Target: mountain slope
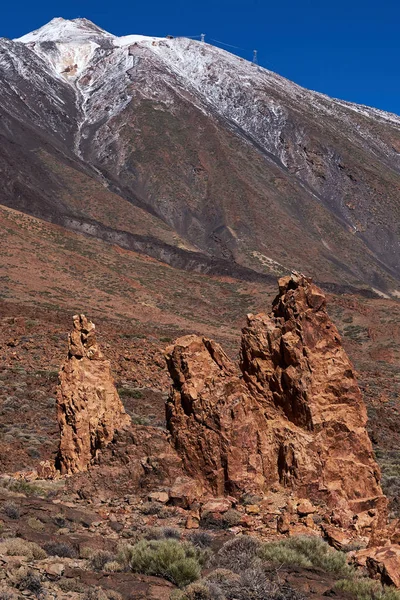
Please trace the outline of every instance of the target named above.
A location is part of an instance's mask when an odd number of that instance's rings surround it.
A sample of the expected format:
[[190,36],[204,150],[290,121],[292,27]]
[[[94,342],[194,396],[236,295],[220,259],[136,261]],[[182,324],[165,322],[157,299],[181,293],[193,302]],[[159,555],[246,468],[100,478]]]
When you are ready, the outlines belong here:
[[[336,100],[305,90],[277,75],[212,46],[183,38],[163,39],[135,36],[117,38],[84,19],[55,19],[41,29],[15,41],[1,40],[0,73],[7,84],[0,92],[0,132],[3,142],[0,154],[0,168],[9,182],[0,199],[3,204],[119,244],[122,231],[138,236],[151,236],[153,256],[169,260],[174,248],[198,252],[179,266],[185,266],[204,255],[206,261],[221,260],[225,271],[249,277],[249,270],[265,273],[281,273],[294,268],[309,273],[322,282],[369,286],[388,294],[396,294],[400,272],[399,222],[400,150],[400,117]],[[136,242],[136,248],[147,253],[148,246]],[[167,254],[158,241],[169,244]],[[112,210],[105,209],[112,197]]]

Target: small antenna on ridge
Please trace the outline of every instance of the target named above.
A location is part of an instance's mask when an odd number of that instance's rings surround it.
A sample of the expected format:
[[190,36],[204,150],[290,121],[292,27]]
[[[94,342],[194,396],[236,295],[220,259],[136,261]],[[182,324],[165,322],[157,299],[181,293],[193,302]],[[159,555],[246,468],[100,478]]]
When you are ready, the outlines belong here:
[[259,65],[258,64],[258,52],[257,50],[253,50],[253,62],[252,60],[253,64]]
[[207,34],[201,33],[201,42],[203,42],[204,44],[205,39],[205,35]]

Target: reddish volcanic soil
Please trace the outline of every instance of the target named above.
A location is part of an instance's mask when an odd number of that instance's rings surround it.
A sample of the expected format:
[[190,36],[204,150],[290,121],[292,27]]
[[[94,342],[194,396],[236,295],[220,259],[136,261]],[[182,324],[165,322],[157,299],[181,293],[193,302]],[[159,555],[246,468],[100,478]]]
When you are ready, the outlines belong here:
[[[111,360],[116,383],[127,411],[141,422],[162,426],[164,422],[164,402],[170,383],[163,356],[164,348],[177,337],[190,333],[203,334],[220,342],[233,359],[239,350],[240,329],[245,323],[245,314],[269,309],[277,287],[185,272],[160,263],[153,259],[66,231],[59,227],[5,208],[0,208],[0,221],[2,228],[2,290],[0,338],[1,449],[0,456],[2,470],[17,470],[37,464],[38,460],[54,456],[58,441],[58,430],[55,417],[55,398],[58,370],[65,356],[72,315],[84,311],[95,323],[103,350]],[[399,375],[400,306],[396,301],[345,294],[329,296],[328,311],[341,332],[345,346],[359,373],[359,379],[370,417],[369,428],[383,474],[384,489],[396,500],[400,472]]]

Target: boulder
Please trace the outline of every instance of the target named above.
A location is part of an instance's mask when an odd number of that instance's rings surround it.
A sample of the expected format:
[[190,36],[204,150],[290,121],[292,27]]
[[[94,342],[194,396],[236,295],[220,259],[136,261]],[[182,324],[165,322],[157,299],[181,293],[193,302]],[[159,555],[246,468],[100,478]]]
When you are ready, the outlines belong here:
[[39,479],[50,480],[55,479],[58,473],[59,476],[59,474],[56,469],[54,464],[48,460],[44,461],[40,461],[40,462],[37,468],[37,475]]
[[162,504],[166,504],[168,502],[169,498],[169,494],[167,492],[161,491],[157,491],[159,492],[153,492],[148,495],[148,500],[152,502],[158,502]]
[[198,517],[196,516],[190,515],[187,517],[186,524],[186,529],[198,529],[200,526],[200,521]]
[[331,546],[338,550],[344,550],[351,544],[352,540],[352,535],[347,532],[340,529],[334,526],[330,525],[323,525],[322,528],[326,539]]
[[116,430],[124,428],[130,424],[130,417],[126,414],[114,384],[109,361],[105,359],[97,343],[95,333],[95,325],[83,315],[75,315],[73,319],[73,329],[69,337],[69,345],[68,356],[60,372],[60,381],[57,397],[57,414],[61,437],[57,461],[57,466],[63,474],[71,474],[86,470],[99,451],[107,446],[113,439]]
[[388,585],[393,585],[400,588],[400,546],[396,545],[392,545],[388,546],[368,549],[366,552],[366,565],[371,577],[377,578],[379,576],[382,583]]
[[189,477],[182,476],[176,479],[169,491],[169,503],[176,506],[186,509],[190,508],[193,504],[201,498],[202,492],[201,488],[195,480]]
[[314,513],[317,512],[317,508],[307,499],[301,499],[297,506],[297,513],[301,516],[306,516]]
[[215,498],[208,501],[202,506],[202,512],[205,513],[211,512],[212,513],[224,513],[228,511],[232,506],[232,502],[227,498],[221,497],[223,498]]

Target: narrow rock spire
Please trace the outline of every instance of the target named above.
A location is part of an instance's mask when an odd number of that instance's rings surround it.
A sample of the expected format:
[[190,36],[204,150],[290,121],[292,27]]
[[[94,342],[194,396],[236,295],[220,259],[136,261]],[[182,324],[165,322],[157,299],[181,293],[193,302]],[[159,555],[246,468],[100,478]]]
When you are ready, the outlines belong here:
[[130,417],[126,414],[114,384],[109,361],[105,359],[96,341],[95,325],[83,315],[74,315],[73,320],[73,329],[69,336],[68,356],[60,371],[60,383],[57,396],[57,414],[61,437],[57,461],[57,466],[63,474],[71,474],[86,470],[98,451],[108,445],[113,439],[115,431],[130,425]]

